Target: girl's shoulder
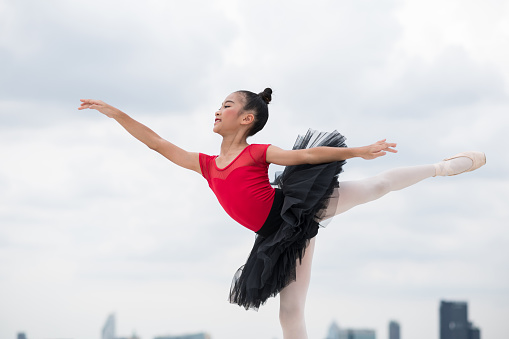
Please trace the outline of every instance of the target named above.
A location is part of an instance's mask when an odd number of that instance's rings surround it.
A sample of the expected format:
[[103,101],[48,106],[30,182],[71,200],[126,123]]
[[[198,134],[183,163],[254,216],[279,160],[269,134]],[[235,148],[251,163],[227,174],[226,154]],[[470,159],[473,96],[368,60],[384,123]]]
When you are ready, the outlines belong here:
[[263,164],[265,166],[269,164],[266,160],[266,156],[267,150],[271,144],[251,144],[247,147],[249,147],[249,153],[253,159],[254,160],[259,163]]
[[272,144],[251,144],[247,147],[261,148],[265,148],[265,149],[269,147]]
[[272,145],[270,144],[250,144],[248,147],[251,154],[260,152],[264,154],[264,156],[267,151],[267,149]]

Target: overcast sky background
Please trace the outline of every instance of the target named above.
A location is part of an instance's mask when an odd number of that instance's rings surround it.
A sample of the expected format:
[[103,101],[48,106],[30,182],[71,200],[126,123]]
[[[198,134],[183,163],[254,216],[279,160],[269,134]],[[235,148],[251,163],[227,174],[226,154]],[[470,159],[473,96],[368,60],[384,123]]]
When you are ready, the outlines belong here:
[[507,140],[509,121],[509,2],[502,0],[435,0],[285,1],[136,1],[82,0],[68,1],[0,0],[0,337],[8,339],[25,330],[29,339],[48,338],[96,339],[109,313],[116,312],[118,335],[127,336],[134,331],[144,339],[160,335],[208,331],[214,339],[282,339],[278,321],[278,299],[272,299],[256,313],[227,303],[230,280],[247,256],[255,236],[229,218],[220,207],[203,177],[175,166],[131,137],[115,122],[94,111],[77,111],[80,98],[99,98],[127,112],[184,149],[213,154],[219,152],[220,138],[212,132],[213,115],[226,95],[240,88],[259,92],[269,85],[274,90],[268,126],[250,141],[291,148],[297,135],[311,128],[322,130],[337,129],[347,136],[349,146],[360,146],[385,138],[398,143],[399,153],[372,161],[353,159],[347,165],[341,180],[359,179],[396,166],[432,163],[465,150],[481,150],[487,153],[488,165],[478,171],[455,177],[433,178],[337,217],[318,235],[307,307],[309,337],[323,339],[333,319],[342,327],[377,329],[377,339],[387,339],[388,320],[395,319],[402,325],[402,338],[438,339],[438,308],[440,299],[469,301],[469,318],[481,328],[483,338],[505,338],[509,332],[509,194]]

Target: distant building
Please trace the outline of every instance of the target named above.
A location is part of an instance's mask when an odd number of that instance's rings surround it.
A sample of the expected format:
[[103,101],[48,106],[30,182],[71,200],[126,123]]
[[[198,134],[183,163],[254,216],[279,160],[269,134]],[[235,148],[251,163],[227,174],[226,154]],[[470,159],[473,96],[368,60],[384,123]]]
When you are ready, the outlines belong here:
[[474,327],[472,323],[468,321],[468,304],[465,302],[455,302],[441,301],[440,306],[440,339],[480,339],[480,329]]
[[26,334],[22,332],[21,332],[17,334],[17,339],[27,339],[26,336]]
[[329,328],[327,337],[324,339],[345,339],[340,337],[341,330],[338,325],[335,321],[333,321]]
[[398,322],[394,321],[390,321],[389,324],[389,339],[400,339],[400,326]]
[[153,338],[156,339],[211,339],[211,337],[209,334],[203,333],[200,333],[196,334],[185,335],[173,336],[164,336]]
[[376,339],[376,334],[374,330],[366,329],[344,329],[340,328],[336,322],[333,322],[329,328],[328,334],[326,339]]
[[101,339],[115,339],[116,335],[116,325],[115,316],[114,314],[110,314],[107,319],[106,322],[103,327]]
[[135,334],[131,335],[133,336],[125,337],[117,337],[116,334],[116,319],[114,314],[110,314],[107,319],[103,327],[101,339],[141,339]]
[[376,333],[374,330],[364,329],[347,329],[347,339],[376,339]]
[[481,339],[480,333],[480,329],[475,327],[471,324],[470,325],[469,335],[468,339]]

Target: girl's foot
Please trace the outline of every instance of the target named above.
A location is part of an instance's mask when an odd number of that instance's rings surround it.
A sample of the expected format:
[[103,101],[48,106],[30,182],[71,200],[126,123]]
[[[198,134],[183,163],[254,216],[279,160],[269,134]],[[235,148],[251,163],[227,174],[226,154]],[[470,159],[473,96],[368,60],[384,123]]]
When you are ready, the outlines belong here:
[[477,169],[486,164],[486,157],[484,153],[475,151],[466,152],[460,153],[452,157],[445,159],[441,163],[434,164],[435,168],[435,176],[451,176],[460,174],[465,172],[469,172]]

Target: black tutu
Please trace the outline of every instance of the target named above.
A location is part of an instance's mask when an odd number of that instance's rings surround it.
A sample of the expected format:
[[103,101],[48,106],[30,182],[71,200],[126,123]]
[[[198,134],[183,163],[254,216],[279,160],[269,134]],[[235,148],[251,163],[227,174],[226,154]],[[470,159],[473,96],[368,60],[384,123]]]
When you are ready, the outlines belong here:
[[[316,235],[330,198],[335,188],[339,187],[338,176],[342,171],[345,160],[325,164],[287,166],[281,175],[276,178],[275,183],[278,187],[276,191],[276,196],[269,217],[257,235],[251,252],[245,264],[236,273],[233,279],[229,299],[231,303],[235,303],[246,308],[258,309],[270,297],[276,296],[283,288],[296,279],[296,271],[297,259],[302,259],[309,241]],[[303,149],[321,146],[338,147],[345,147],[345,137],[336,131],[330,133],[308,130],[305,136],[298,136],[293,149]]]

